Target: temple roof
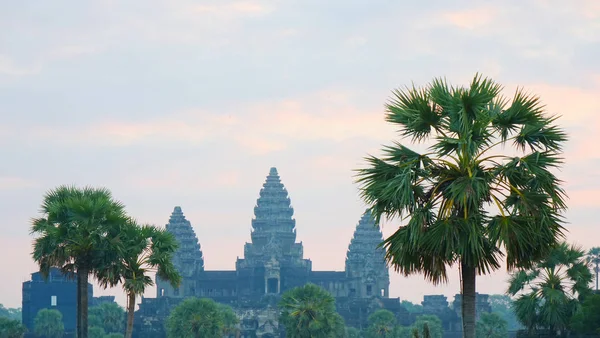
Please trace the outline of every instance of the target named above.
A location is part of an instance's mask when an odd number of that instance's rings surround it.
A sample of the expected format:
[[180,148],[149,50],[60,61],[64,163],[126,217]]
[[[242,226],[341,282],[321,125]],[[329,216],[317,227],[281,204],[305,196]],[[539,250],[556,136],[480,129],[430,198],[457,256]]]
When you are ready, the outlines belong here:
[[291,232],[295,227],[295,222],[293,219],[294,210],[291,206],[291,202],[286,189],[282,183],[276,168],[272,167],[260,192],[260,196],[257,201],[254,211],[255,218],[252,222],[253,228],[258,231],[265,230],[267,231],[277,227],[279,231]]
[[369,210],[367,210],[361,218],[357,226],[352,239],[349,245],[347,256],[347,261],[356,260],[362,261],[367,258],[383,262],[385,261],[385,252],[383,248],[377,248],[383,240],[383,236],[378,226],[375,222]]
[[176,206],[174,209],[166,226],[167,231],[173,234],[178,242],[179,246],[174,256],[174,263],[180,272],[183,269],[187,267],[183,266],[191,263],[196,266],[201,270],[203,269],[203,260],[201,248],[195,233],[190,222],[185,217],[180,206]]

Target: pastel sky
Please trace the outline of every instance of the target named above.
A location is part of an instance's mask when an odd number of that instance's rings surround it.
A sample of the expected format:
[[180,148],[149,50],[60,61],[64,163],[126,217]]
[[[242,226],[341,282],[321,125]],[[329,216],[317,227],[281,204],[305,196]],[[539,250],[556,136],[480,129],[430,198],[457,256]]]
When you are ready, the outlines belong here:
[[[236,257],[243,255],[243,243],[249,240],[254,203],[271,165],[277,167],[296,211],[298,238],[316,270],[342,270],[348,243],[365,206],[360,201],[352,170],[364,165],[363,158],[396,138],[394,128],[383,121],[383,106],[393,88],[425,83],[437,76],[445,76],[454,83],[465,84],[478,71],[504,84],[508,95],[519,85],[542,97],[550,113],[563,115],[559,122],[570,134],[564,170],[560,174],[569,195],[569,239],[587,248],[599,244],[597,213],[600,209],[600,61],[600,2],[596,0],[413,1],[311,0],[205,0],[4,1],[0,6],[0,204],[3,218],[0,227],[0,303],[12,307],[21,306],[21,284],[37,269],[31,258],[30,219],[36,216],[45,191],[62,184],[107,186],[138,220],[164,226],[175,205],[180,205],[199,236],[207,269],[234,269]],[[454,295],[458,290],[458,271],[448,285],[434,287],[418,276],[407,278],[392,273],[391,296],[419,302],[424,294]],[[478,280],[479,292],[504,293],[507,273],[500,271]],[[123,303],[122,289],[95,290],[95,294],[113,294]],[[389,235],[398,224],[385,223],[382,230]]]

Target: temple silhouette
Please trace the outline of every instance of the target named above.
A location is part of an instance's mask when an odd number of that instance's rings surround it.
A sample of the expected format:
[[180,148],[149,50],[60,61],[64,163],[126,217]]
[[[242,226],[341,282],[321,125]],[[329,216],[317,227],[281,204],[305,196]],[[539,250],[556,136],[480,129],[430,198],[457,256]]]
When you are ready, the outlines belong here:
[[[310,283],[320,286],[335,296],[337,312],[344,318],[346,325],[358,328],[366,328],[368,316],[379,309],[387,309],[396,315],[399,324],[410,325],[416,318],[400,304],[400,298],[389,298],[389,270],[384,259],[385,252],[379,245],[383,239],[382,233],[367,210],[359,220],[347,251],[344,271],[313,271],[311,260],[304,257],[302,243],[296,241],[296,223],[289,195],[280,178],[276,168],[271,168],[257,200],[252,221],[251,242],[244,244],[244,257],[236,259],[236,270],[212,271],[204,270],[204,259],[200,244],[191,224],[178,205],[174,208],[166,228],[178,241],[179,247],[174,257],[174,264],[183,277],[181,285],[176,290],[169,283],[156,278],[157,292],[156,298],[143,298],[135,319],[134,337],[165,337],[164,324],[171,309],[187,297],[209,298],[232,307],[240,319],[241,337],[281,337],[283,332],[278,326],[278,313],[277,306],[281,294],[290,289]],[[449,308],[445,296],[425,296],[423,304],[426,313],[439,315],[446,330],[459,330],[460,319],[457,311]],[[478,310],[489,311],[486,295],[478,295]]]

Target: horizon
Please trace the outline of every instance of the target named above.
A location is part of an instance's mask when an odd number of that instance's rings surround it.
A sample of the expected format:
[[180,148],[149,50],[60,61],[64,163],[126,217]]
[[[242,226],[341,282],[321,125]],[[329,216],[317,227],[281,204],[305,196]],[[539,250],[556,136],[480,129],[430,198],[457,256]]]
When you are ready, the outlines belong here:
[[[568,195],[567,240],[587,248],[600,245],[594,236],[600,204],[600,116],[596,113],[600,105],[600,1],[531,0],[484,4],[473,0],[462,0],[450,3],[438,0],[420,3],[345,1],[208,0],[199,5],[193,1],[135,0],[124,3],[108,0],[93,0],[77,3],[62,0],[48,4],[6,3],[0,14],[0,102],[0,203],[4,210],[0,233],[0,272],[0,303],[7,307],[21,307],[21,286],[37,269],[31,257],[30,219],[36,217],[45,192],[62,184],[106,186],[138,221],[164,227],[174,206],[179,204],[195,231],[203,250],[206,270],[234,269],[236,256],[243,257],[243,244],[250,239],[252,209],[270,167],[276,166],[289,193],[297,222],[297,241],[304,244],[304,256],[312,261],[314,270],[343,270],[346,250],[354,229],[366,207],[360,199],[353,171],[365,165],[364,157],[399,139],[394,126],[384,121],[384,104],[396,87],[425,84],[435,77],[446,77],[451,84],[466,85],[477,71],[503,85],[508,98],[518,86],[539,96],[549,114],[563,116],[557,121],[570,137],[564,150],[565,164],[558,174]],[[450,298],[459,291],[457,270],[453,268],[448,285],[434,286],[420,276],[404,277],[390,270],[390,296],[420,303],[424,294],[443,294]],[[504,294],[508,276],[504,268],[477,280],[478,293]],[[94,295],[115,295],[120,304],[125,304],[122,289],[101,290],[95,286]],[[400,223],[392,220],[382,223],[383,236],[390,235]],[[145,296],[156,295],[153,288]]]

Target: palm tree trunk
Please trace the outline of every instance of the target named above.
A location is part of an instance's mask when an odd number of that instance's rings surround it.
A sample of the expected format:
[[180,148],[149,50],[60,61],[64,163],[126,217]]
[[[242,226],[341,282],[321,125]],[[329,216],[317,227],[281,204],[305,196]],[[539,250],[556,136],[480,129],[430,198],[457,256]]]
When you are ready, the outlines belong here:
[[88,276],[89,273],[87,269],[81,269],[81,268],[77,270],[77,335],[78,338],[88,338]]
[[134,318],[135,304],[135,300],[136,296],[134,292],[130,292],[128,293],[127,314],[127,322],[126,333],[125,338],[131,338],[132,336]]
[[475,338],[476,303],[476,271],[475,267],[471,267],[461,262],[462,286],[462,303],[461,301],[462,308],[463,338]]

